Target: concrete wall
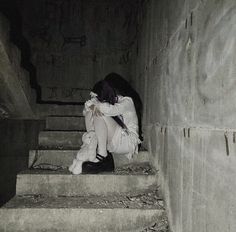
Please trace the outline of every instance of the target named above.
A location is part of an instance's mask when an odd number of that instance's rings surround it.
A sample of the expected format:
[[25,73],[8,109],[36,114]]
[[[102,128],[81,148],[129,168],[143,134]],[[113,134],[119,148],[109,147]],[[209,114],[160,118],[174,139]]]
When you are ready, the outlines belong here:
[[35,96],[35,92],[31,89],[29,77],[29,73],[21,67],[21,53],[19,49],[10,41],[10,26],[8,20],[0,13],[0,118],[12,117],[13,118],[34,118],[33,107],[36,102]]
[[236,231],[236,167],[236,106],[235,102],[236,86],[235,78],[236,68],[236,2],[232,0],[178,0],[174,1],[158,0],[143,1],[137,20],[139,28],[139,34],[136,46],[136,54],[133,58],[137,63],[133,81],[143,97],[145,106],[144,123],[146,138],[146,143],[151,153],[154,164],[159,170],[162,190],[169,208],[169,218],[173,232],[231,232]]
[[38,145],[38,133],[45,128],[44,121],[20,120],[0,120],[0,206],[14,196],[16,187],[16,177],[17,173],[28,168],[28,158],[30,149],[36,149]]
[[129,79],[131,62],[131,46],[134,40],[136,33],[135,21],[136,7],[136,1],[116,0],[90,0],[86,1],[80,0],[61,0],[57,1],[51,0],[34,1],[30,0],[19,1],[19,9],[23,18],[23,24],[24,34],[30,43],[32,52],[32,60],[37,70],[37,78],[38,82],[42,87],[42,94],[43,100],[54,100],[73,101],[80,100],[81,89],[91,89],[95,82],[101,79],[110,72],[117,72]]

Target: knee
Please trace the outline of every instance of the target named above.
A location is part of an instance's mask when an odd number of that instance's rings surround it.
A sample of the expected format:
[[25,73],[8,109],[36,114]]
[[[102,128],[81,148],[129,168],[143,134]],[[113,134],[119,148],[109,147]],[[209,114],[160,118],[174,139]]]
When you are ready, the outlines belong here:
[[94,122],[94,123],[98,122],[102,122],[105,123],[105,121],[104,116],[93,116]]

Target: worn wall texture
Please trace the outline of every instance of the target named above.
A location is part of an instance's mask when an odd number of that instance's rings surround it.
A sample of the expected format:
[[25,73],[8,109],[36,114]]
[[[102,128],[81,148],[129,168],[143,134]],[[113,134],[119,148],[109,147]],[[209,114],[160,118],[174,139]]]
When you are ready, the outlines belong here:
[[136,59],[137,63],[133,82],[142,94],[145,108],[144,121],[146,140],[155,165],[159,170],[161,185],[169,209],[169,213],[172,230],[176,232],[231,232],[236,231],[236,180],[236,106],[235,102],[236,90],[236,4],[235,0],[168,0],[150,0],[142,2],[143,6],[140,10],[138,19],[139,33],[136,45],[136,55],[132,58]]
[[21,67],[21,51],[11,42],[10,37],[10,26],[8,20],[0,12],[0,119],[9,117],[18,118],[23,118],[27,119],[35,117],[33,110],[36,102],[35,91],[31,89],[29,75],[28,71]]
[[37,77],[38,83],[43,87],[42,96],[44,100],[58,100],[62,99],[75,100],[79,98],[81,89],[91,89],[95,82],[101,79],[110,72],[116,72],[120,73],[129,79],[131,62],[131,48],[136,36],[135,17],[136,19],[136,0],[127,1],[125,0],[98,0],[100,1],[90,0],[86,1],[80,0],[44,0],[40,1],[34,0],[24,0],[19,2],[19,7],[23,20],[23,26],[24,34],[30,43],[32,54],[32,61],[37,70]]

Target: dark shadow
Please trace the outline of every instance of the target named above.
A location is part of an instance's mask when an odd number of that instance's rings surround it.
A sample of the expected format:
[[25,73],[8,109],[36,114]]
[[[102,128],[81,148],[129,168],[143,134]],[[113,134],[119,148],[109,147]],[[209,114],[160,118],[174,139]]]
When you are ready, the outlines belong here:
[[10,26],[10,41],[18,47],[21,52],[21,66],[29,72],[31,89],[32,88],[36,90],[37,98],[37,103],[39,103],[41,99],[41,88],[38,84],[37,81],[36,70],[35,66],[31,63],[31,49],[29,43],[23,35],[22,30],[22,17],[18,9],[16,0],[1,0],[0,5],[0,12],[9,20]]
[[28,164],[29,150],[36,149],[38,148],[38,132],[45,129],[45,125],[44,121],[24,120],[0,120],[0,182],[0,207],[14,196],[16,192],[16,181],[17,173],[24,170],[28,169]]

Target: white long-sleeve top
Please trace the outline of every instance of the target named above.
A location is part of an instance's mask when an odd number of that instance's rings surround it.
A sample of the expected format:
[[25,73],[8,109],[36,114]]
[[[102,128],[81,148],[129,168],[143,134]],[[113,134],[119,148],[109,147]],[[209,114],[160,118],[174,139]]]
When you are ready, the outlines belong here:
[[139,129],[138,124],[138,120],[134,104],[132,98],[128,97],[118,96],[118,102],[113,105],[105,102],[100,102],[95,98],[93,98],[85,103],[85,108],[84,113],[91,105],[95,105],[101,113],[105,116],[122,116],[124,124],[126,125],[127,129],[125,132],[127,132],[131,140],[132,144],[132,149],[131,149],[133,153],[137,153],[138,151],[138,145],[141,141],[139,139],[138,131]]
[[106,116],[122,116],[124,124],[125,124],[129,131],[130,132],[131,132],[138,136],[138,120],[134,104],[132,98],[128,97],[119,96],[118,98],[118,102],[113,105],[112,105],[108,103],[104,103],[98,102],[96,105],[96,106],[100,111],[100,112]]

